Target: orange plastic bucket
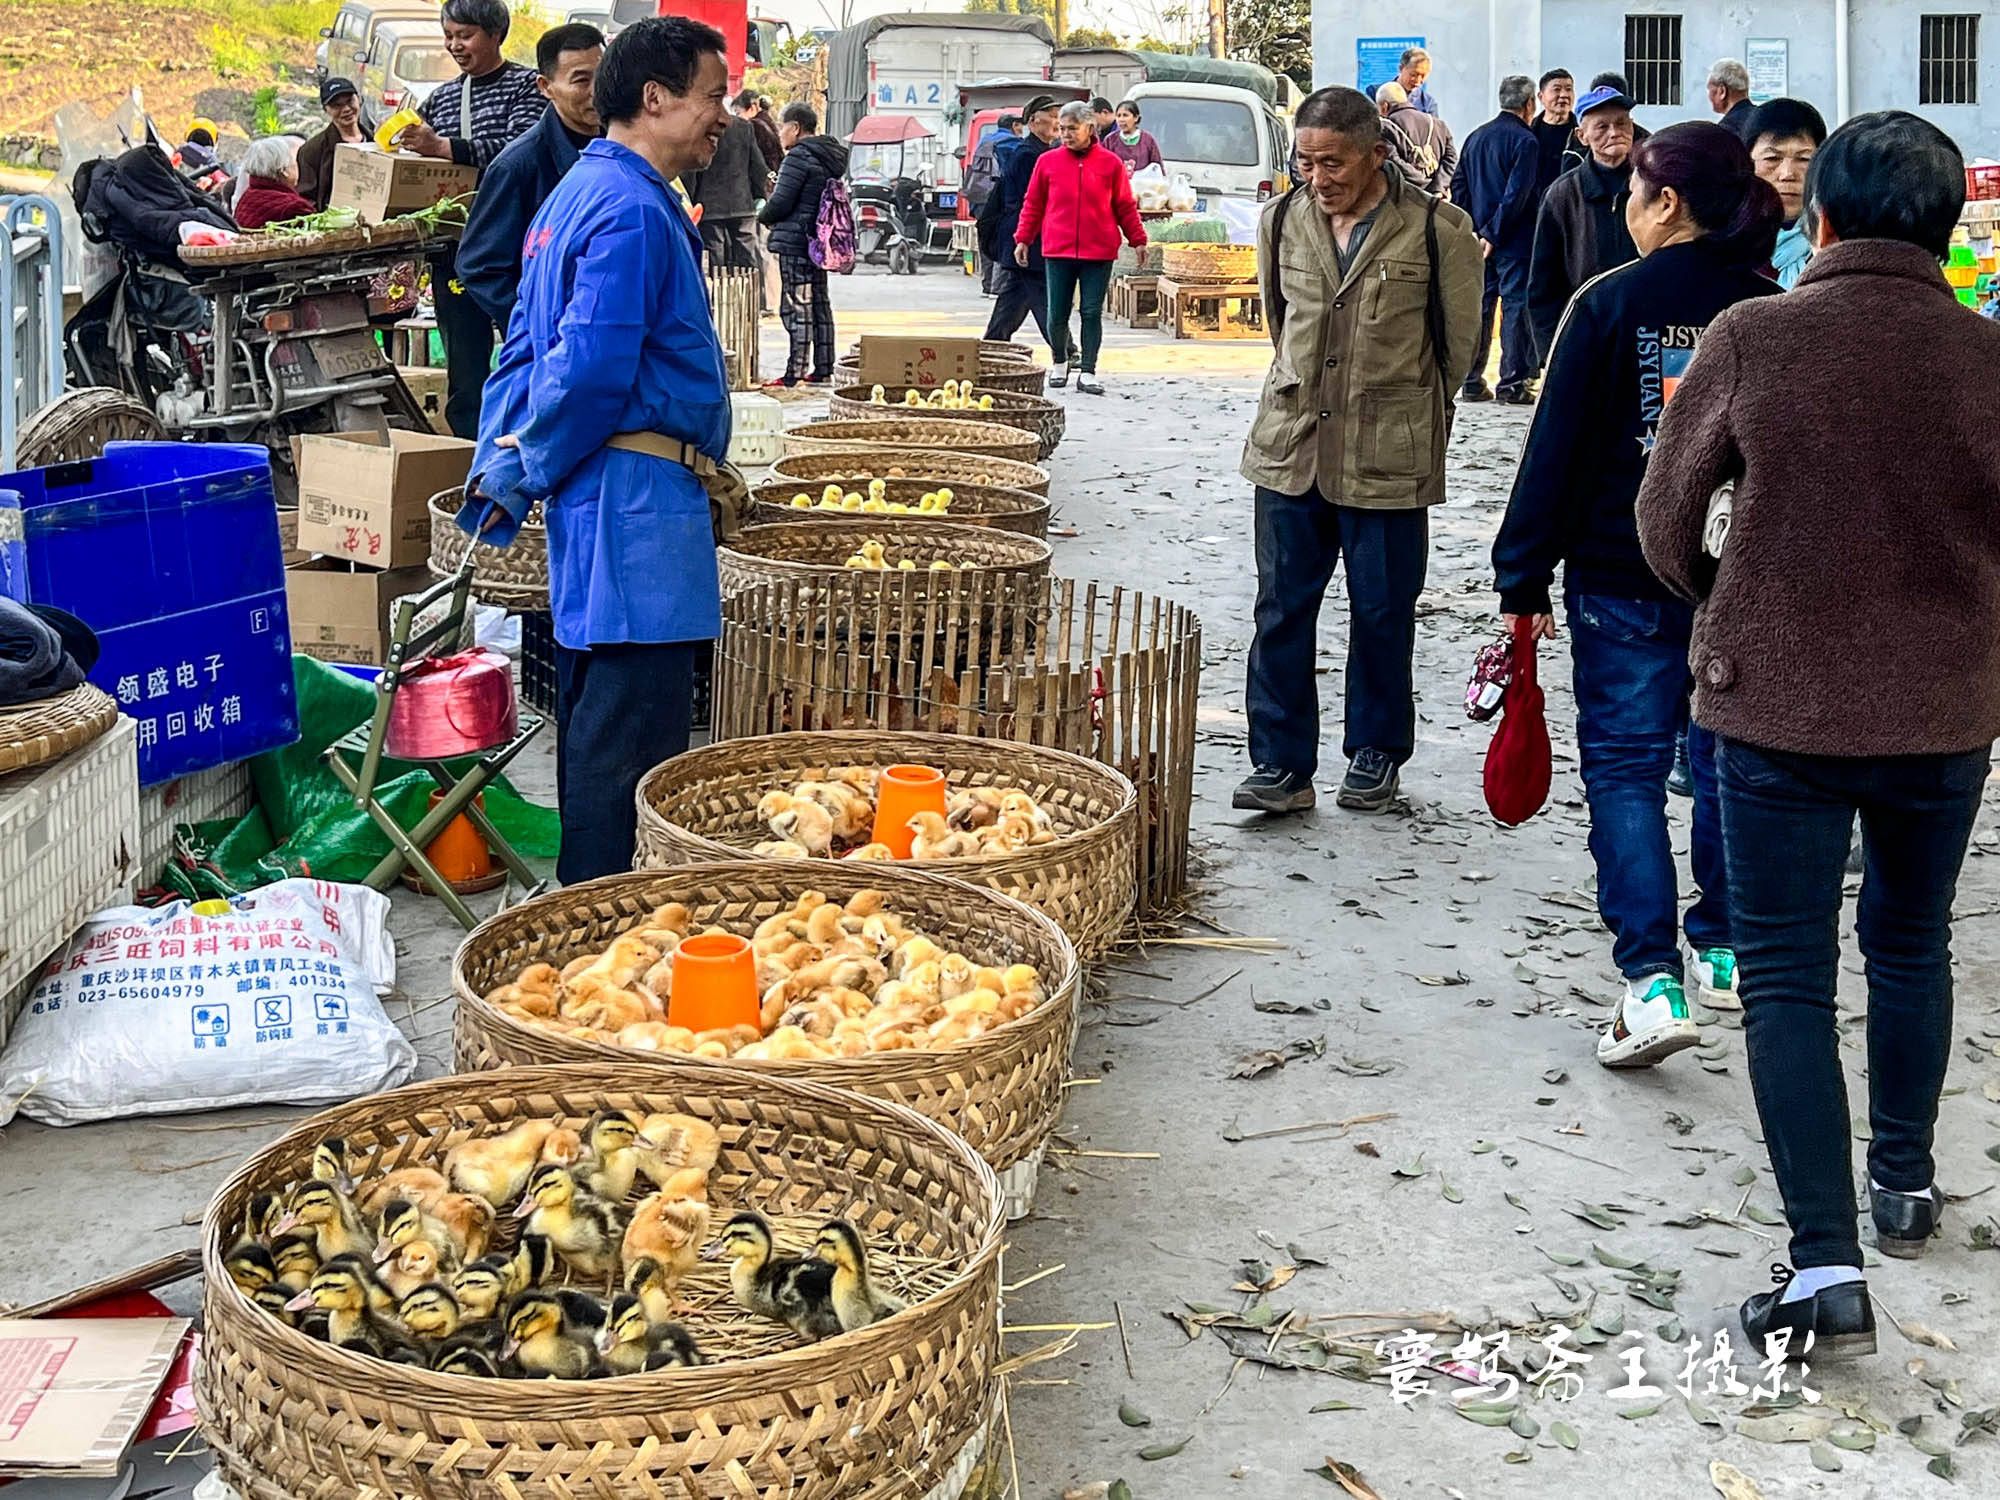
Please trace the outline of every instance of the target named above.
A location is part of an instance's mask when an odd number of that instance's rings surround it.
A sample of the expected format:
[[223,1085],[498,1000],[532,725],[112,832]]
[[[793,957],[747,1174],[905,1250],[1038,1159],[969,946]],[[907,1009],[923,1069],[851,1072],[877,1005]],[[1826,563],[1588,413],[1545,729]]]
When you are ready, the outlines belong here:
[[760,1008],[756,985],[756,967],[751,944],[744,938],[731,934],[704,934],[686,938],[674,952],[667,1024],[698,1032],[743,1025],[760,1027]]
[[934,768],[916,765],[894,765],[884,769],[879,778],[873,840],[889,847],[899,861],[911,858],[913,834],[908,822],[921,812],[934,812],[942,816],[946,810],[946,787],[943,773]]

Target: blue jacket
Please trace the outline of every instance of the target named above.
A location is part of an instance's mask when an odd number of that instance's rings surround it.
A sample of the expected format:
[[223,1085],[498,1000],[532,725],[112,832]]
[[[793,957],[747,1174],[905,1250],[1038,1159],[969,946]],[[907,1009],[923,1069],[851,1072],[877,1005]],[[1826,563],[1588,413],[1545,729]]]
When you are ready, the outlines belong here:
[[1539,144],[1534,130],[1517,116],[1506,112],[1473,131],[1461,150],[1452,184],[1453,200],[1466,210],[1479,237],[1491,243],[1494,255],[1526,260],[1533,251],[1538,203]]
[[[1036,161],[1053,146],[1029,132],[1017,140],[1011,149],[1003,142],[997,151],[1000,173],[996,194],[1001,198],[999,223],[1000,231],[995,238],[1008,265],[1012,262],[1012,246]],[[1043,274],[1044,264],[1041,244],[1039,237],[1029,245],[1028,274],[1037,277]]]
[[[604,446],[615,433],[648,431],[690,442],[711,459],[724,459],[732,425],[723,354],[709,314],[697,232],[672,191],[652,167],[622,144],[592,141],[536,214],[527,233],[518,305],[496,367],[485,385],[480,435],[459,525],[494,545],[509,545],[533,503],[545,504],[555,638],[564,647],[708,640],[720,633],[719,583],[707,496],[691,470],[664,459]],[[493,530],[481,533],[496,508],[504,514]],[[511,434],[519,446],[502,448],[495,440]]]
[[456,252],[456,274],[468,295],[504,331],[508,326],[521,278],[523,236],[533,216],[580,155],[554,108],[547,109],[536,126],[510,143],[480,176],[479,190]]

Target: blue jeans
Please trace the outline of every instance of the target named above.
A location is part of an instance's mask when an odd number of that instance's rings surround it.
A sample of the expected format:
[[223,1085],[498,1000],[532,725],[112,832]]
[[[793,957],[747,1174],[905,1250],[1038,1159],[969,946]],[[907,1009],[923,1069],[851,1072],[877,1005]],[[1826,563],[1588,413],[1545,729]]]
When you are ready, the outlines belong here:
[[1399,766],[1413,753],[1415,725],[1412,673],[1416,605],[1428,567],[1428,512],[1422,508],[1383,510],[1333,506],[1315,490],[1293,497],[1259,487],[1255,492],[1255,556],[1258,580],[1246,699],[1251,762],[1311,777],[1318,767],[1320,729],[1316,674],[1318,616],[1334,570],[1344,557],[1349,605],[1344,753],[1350,759],[1363,748],[1377,748]]
[[[1614,960],[1627,979],[1663,972],[1682,977],[1684,968],[1678,937],[1678,880],[1666,814],[1665,782],[1673,764],[1677,724],[1691,689],[1687,656],[1693,609],[1681,602],[1625,599],[1600,595],[1572,595],[1565,601],[1571,640],[1581,772],[1591,819],[1589,845],[1598,873],[1598,910],[1614,935]],[[1713,736],[1694,725],[1688,735],[1695,791],[1690,863],[1700,895],[1684,918],[1687,940],[1697,951],[1730,946],[1731,932],[1715,781]]]
[[1933,1133],[1952,1033],[1951,906],[1990,762],[1990,747],[1960,754],[1865,758],[1803,756],[1764,750],[1724,738],[1716,757],[1751,1081],[1772,1165],[1793,1232],[1790,1254],[1797,1267],[1862,1264],[1856,1226],[1847,1095],[1838,1048],[1835,1005],[1843,876],[1854,817],[1861,816],[1865,864],[1856,925],[1868,986],[1867,1063],[1872,1137],[1867,1151],[1870,1176],[1886,1188],[1911,1192],[1934,1184]]

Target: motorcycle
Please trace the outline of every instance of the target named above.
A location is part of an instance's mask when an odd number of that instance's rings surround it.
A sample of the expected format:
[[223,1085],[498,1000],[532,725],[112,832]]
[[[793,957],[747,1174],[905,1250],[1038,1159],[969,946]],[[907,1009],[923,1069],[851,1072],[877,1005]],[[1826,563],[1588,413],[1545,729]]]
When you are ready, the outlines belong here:
[[929,221],[925,213],[921,185],[911,178],[898,178],[887,184],[855,182],[850,195],[855,219],[857,256],[865,263],[873,263],[877,255],[882,256],[892,274],[916,274],[921,258],[929,246]]

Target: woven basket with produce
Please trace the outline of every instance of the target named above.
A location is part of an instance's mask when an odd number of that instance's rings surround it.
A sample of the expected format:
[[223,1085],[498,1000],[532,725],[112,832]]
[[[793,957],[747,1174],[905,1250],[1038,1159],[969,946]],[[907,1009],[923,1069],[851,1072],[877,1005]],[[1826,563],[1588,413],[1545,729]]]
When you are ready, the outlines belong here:
[[987,457],[1030,463],[1038,457],[1040,446],[1039,436],[999,422],[956,420],[944,414],[933,415],[926,409],[910,409],[907,415],[890,408],[887,414],[864,420],[821,420],[788,429],[783,436],[785,456],[858,451],[886,447],[934,448],[973,457]]
[[[474,576],[474,595],[487,603],[534,610],[546,610],[549,606],[548,543],[541,505],[533,505],[509,547],[479,546]],[[463,487],[443,491],[429,500],[431,547],[429,567],[433,575],[441,579],[455,576],[474,542],[455,522],[463,503]]]
[[902,1500],[957,1494],[980,1457],[993,1416],[999,1344],[999,1203],[993,1174],[961,1140],[901,1107],[809,1082],[664,1061],[611,1078],[601,1064],[432,1080],[316,1114],[252,1156],[217,1192],[203,1222],[204,1329],[195,1382],[200,1422],[222,1478],[247,1500],[320,1500],[357,1495],[546,1500],[741,1500],[745,1495]]
[[1176,244],[1166,246],[1163,256],[1164,274],[1175,281],[1194,284],[1227,284],[1256,281],[1258,275],[1255,247],[1213,244]]
[[970,403],[955,407],[933,403],[926,392],[910,386],[854,386],[837,389],[830,401],[829,414],[835,419],[870,420],[886,412],[915,411],[908,398],[913,395],[920,397],[924,416],[998,423],[1013,426],[1037,436],[1040,444],[1037,460],[1046,459],[1058,446],[1067,425],[1064,407],[1042,396],[975,388],[959,399]]
[[717,552],[723,597],[760,582],[781,577],[809,578],[848,571],[923,573],[930,581],[950,584],[959,574],[986,573],[1025,583],[1047,576],[1052,551],[1046,542],[1022,535],[917,516],[847,515],[843,525],[797,521],[748,528]]
[[[454,963],[456,1065],[464,1072],[532,1063],[582,1061],[626,1067],[658,1057],[743,1067],[781,1077],[808,1078],[903,1103],[956,1130],[1001,1174],[1010,1205],[1025,1208],[1035,1168],[1059,1115],[1077,1018],[1080,972],[1074,946],[1049,917],[1006,896],[893,863],[830,861],[807,868],[793,861],[744,859],[602,878],[525,902],[493,917],[464,940]],[[706,934],[713,927],[751,942],[757,971],[756,1022],[698,1031],[675,1022],[673,963],[687,934]]]
[[[752,504],[743,519],[747,525],[765,525],[785,522],[848,523],[856,513],[843,505],[847,494],[870,495],[874,483],[882,484],[881,494],[892,515],[933,514],[956,525],[980,526],[1045,539],[1051,511],[1044,496],[1003,486],[904,479],[885,480],[856,480],[852,488],[837,484],[820,484],[808,489],[797,484],[768,483],[751,487]],[[953,494],[946,510],[925,512],[925,497],[932,497],[933,508],[941,485]]]
[[957,487],[967,484],[1002,486],[1046,497],[1049,493],[1050,471],[1032,463],[952,452],[939,448],[885,446],[832,453],[792,453],[783,458],[769,471],[768,482],[819,493],[829,481],[843,481],[849,488],[864,489],[870,479],[909,479]]
[[[994,354],[992,344],[983,348],[978,373],[974,378],[976,388],[992,391],[1009,391],[1024,394],[1040,394],[1046,385],[1046,369],[1017,353]],[[834,381],[836,388],[862,384],[858,355],[843,358],[836,363]]]
[[[948,735],[824,731],[728,740],[687,752],[653,769],[639,788],[638,866],[649,868],[757,854],[773,858],[868,861],[891,853],[872,842],[877,778],[885,767],[911,763],[944,773],[947,811],[942,825],[913,839],[912,857],[922,868],[1006,893],[1046,913],[1067,933],[1086,962],[1115,942],[1131,918],[1135,893],[1137,805],[1132,785],[1118,772],[1078,755],[1009,742]],[[850,791],[864,800],[858,814],[850,806]]]

